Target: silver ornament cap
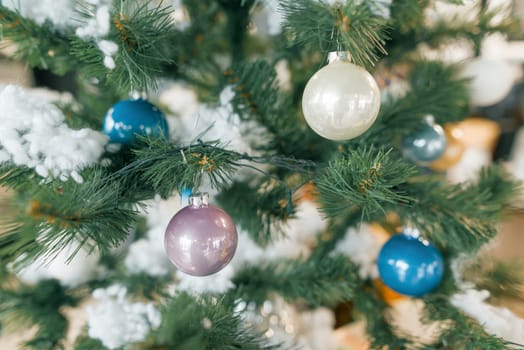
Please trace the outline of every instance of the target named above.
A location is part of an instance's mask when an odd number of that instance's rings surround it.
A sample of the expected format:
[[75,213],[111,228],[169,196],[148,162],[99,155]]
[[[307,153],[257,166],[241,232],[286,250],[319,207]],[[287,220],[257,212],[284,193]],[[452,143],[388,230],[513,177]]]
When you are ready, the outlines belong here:
[[333,51],[328,53],[328,63],[332,63],[336,61],[339,61],[351,63],[351,54],[347,51]]

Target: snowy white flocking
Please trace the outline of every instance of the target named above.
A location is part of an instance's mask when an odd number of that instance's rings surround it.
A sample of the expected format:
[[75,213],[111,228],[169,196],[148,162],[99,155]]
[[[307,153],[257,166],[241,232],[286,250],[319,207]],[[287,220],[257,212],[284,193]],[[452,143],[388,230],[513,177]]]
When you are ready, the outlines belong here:
[[124,261],[125,266],[131,274],[135,274],[144,273],[153,276],[161,276],[173,271],[173,267],[165,255],[165,251],[163,245],[163,235],[165,231],[165,227],[156,227],[149,230],[146,238],[139,239],[131,244],[127,255]]
[[74,9],[75,2],[70,0],[41,0],[37,1],[17,0],[3,0],[2,5],[14,11],[19,11],[22,16],[32,19],[35,22],[40,25],[49,20],[57,29],[63,30],[76,24],[73,18],[75,14]]
[[180,30],[184,30],[190,26],[191,22],[189,15],[184,5],[183,4],[182,0],[173,0],[172,3],[173,10],[171,14],[171,18],[173,19],[175,27]]
[[204,293],[224,293],[234,287],[232,280],[235,274],[235,270],[230,264],[223,269],[212,275],[201,277],[203,276],[193,276],[177,271],[176,275],[179,282],[175,289],[178,291],[184,291],[198,295]]
[[102,40],[98,41],[97,45],[100,50],[104,55],[104,59],[103,62],[106,67],[111,70],[115,68],[116,64],[113,58],[113,57],[118,51],[118,45],[115,43],[111,41],[105,40]]
[[376,264],[376,260],[381,247],[381,243],[377,237],[372,232],[368,224],[363,224],[358,228],[349,228],[343,240],[338,243],[333,253],[339,253],[349,257],[351,260],[359,266],[359,274],[361,278],[378,278],[378,272]]
[[11,162],[19,166],[26,166],[35,170],[37,174],[44,178],[53,177],[66,181],[69,176],[79,183],[84,182],[79,173],[84,167],[93,165],[98,161],[103,152],[108,138],[101,133],[87,128],[76,130],[70,128],[64,123],[65,117],[61,110],[50,102],[38,99],[28,94],[20,87],[10,85],[0,90],[0,103],[3,107],[0,117],[0,162]]
[[95,12],[95,16],[89,19],[81,26],[76,29],[76,35],[82,38],[99,38],[105,36],[109,33],[111,23],[110,22],[110,6],[105,4],[98,7]]
[[102,342],[104,346],[110,349],[115,349],[127,344],[139,342],[144,340],[152,329],[159,327],[161,323],[161,314],[152,303],[131,302],[126,296],[127,291],[126,288],[120,285],[113,285],[105,289],[96,289],[92,294],[97,303],[86,307],[88,318],[87,322],[88,326],[88,333],[91,338],[98,339]]
[[196,114],[188,116],[182,116],[178,119],[179,125],[175,126],[179,135],[188,135],[180,141],[187,143],[193,142],[197,138],[204,140],[219,140],[226,144],[226,148],[242,153],[245,152],[252,154],[254,153],[251,147],[251,143],[263,139],[265,129],[256,122],[241,121],[240,116],[234,112],[231,102],[235,95],[233,87],[227,86],[220,94],[220,106],[215,108],[205,105],[201,106]]
[[506,308],[491,305],[486,302],[490,295],[489,291],[483,290],[468,289],[462,292],[457,293],[452,296],[450,300],[451,304],[460,309],[465,313],[479,322],[489,334],[494,334],[508,341],[521,344],[524,344],[524,319],[518,317]]
[[[76,287],[96,277],[99,270],[98,262],[101,254],[96,250],[90,252],[85,248],[80,248],[78,242],[74,241],[58,253],[51,261],[47,261],[43,258],[37,259],[29,265],[16,273],[17,277],[23,282],[29,284],[35,284],[44,279],[57,279],[62,286],[71,287]],[[77,249],[78,251],[71,260],[70,257]]]
[[394,331],[396,335],[409,339],[418,344],[431,344],[435,342],[443,331],[453,325],[451,321],[431,321],[425,320],[425,313],[426,305],[423,300],[419,299],[406,298],[395,302],[387,312],[387,316],[393,326]]
[[323,218],[318,209],[317,205],[309,201],[302,201],[297,206],[294,218],[287,220],[285,225],[282,229],[285,238],[276,240],[265,249],[264,259],[271,261],[281,258],[291,258],[295,259],[300,256],[305,257],[311,253],[312,248],[315,244],[318,234],[325,230],[327,226],[327,221]]
[[99,5],[96,9],[94,17],[89,19],[76,29],[76,35],[81,38],[88,39],[94,39],[98,47],[104,56],[103,62],[106,68],[113,70],[116,66],[113,56],[114,57],[118,51],[118,45],[112,41],[101,39],[109,34],[111,23],[110,5],[105,3],[105,1],[91,1],[92,5]]
[[[30,19],[40,25],[47,21],[51,22],[56,29],[63,30],[70,28],[77,28],[77,36],[84,37],[90,36],[94,38],[95,34],[101,36],[108,34],[110,27],[110,17],[109,6],[112,0],[80,0],[76,1],[66,0],[41,0],[37,1],[25,0],[3,0],[2,5],[14,11],[18,11],[22,16]],[[96,14],[95,19],[86,23],[79,21],[79,15],[77,11],[86,5],[98,7]]]
[[455,282],[460,291],[450,296],[450,303],[454,306],[460,309],[469,316],[477,320],[484,328],[488,332],[511,342],[524,344],[524,319],[517,316],[506,308],[492,305],[486,302],[490,295],[489,291],[475,289],[475,285],[471,282],[464,280],[463,275],[464,266],[471,262],[472,257],[465,254],[462,254],[451,262],[451,268]]
[[310,350],[320,349],[329,350],[339,349],[339,345],[333,333],[333,328],[335,321],[333,313],[328,308],[319,308],[312,310],[301,311],[280,297],[277,296],[263,302],[259,309],[254,303],[247,303],[243,301],[239,301],[236,306],[235,310],[240,316],[244,324],[247,328],[254,329],[263,334],[267,340],[267,345],[274,345],[279,344],[287,348]]
[[[159,80],[159,88],[158,95],[152,94],[151,98],[159,101],[159,103],[167,108],[169,112],[177,117],[185,119],[189,118],[197,112],[199,108],[199,104],[198,97],[195,91],[188,86],[188,84],[179,81]],[[173,126],[170,130],[174,130],[177,128]]]
[[455,183],[473,181],[478,178],[478,176],[482,168],[488,166],[491,162],[492,157],[490,151],[488,150],[476,147],[467,147],[459,162],[447,170],[447,177],[450,182]]
[[174,268],[166,256],[163,244],[163,239],[166,227],[173,213],[179,211],[183,206],[178,195],[167,200],[163,200],[158,196],[147,204],[147,208],[142,214],[146,216],[149,229],[146,236],[132,243],[124,261],[125,266],[131,274],[145,273],[151,276],[162,276],[174,271]]

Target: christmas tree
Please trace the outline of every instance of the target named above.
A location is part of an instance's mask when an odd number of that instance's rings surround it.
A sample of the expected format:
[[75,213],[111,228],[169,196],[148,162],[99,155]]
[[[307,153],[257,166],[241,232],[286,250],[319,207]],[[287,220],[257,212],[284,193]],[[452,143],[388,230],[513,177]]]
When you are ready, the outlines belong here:
[[[461,123],[480,107],[499,103],[513,87],[514,74],[507,62],[482,57],[486,37],[518,38],[520,27],[508,2],[445,0],[267,0],[138,1],[110,0],[48,1],[4,0],[0,6],[1,36],[15,48],[9,55],[33,68],[68,78],[73,87],[68,93],[6,85],[0,91],[0,185],[11,190],[2,204],[0,236],[0,325],[3,334],[13,330],[33,329],[23,346],[34,349],[344,349],[344,342],[335,337],[334,323],[360,322],[365,328],[368,347],[376,349],[506,349],[524,344],[524,321],[486,298],[519,294],[519,282],[513,266],[486,262],[483,249],[497,234],[500,219],[518,193],[519,185],[501,166],[493,163],[462,177],[467,164],[455,170],[467,148],[460,139]],[[409,313],[431,337],[401,327],[392,315],[397,301],[409,302]],[[72,336],[68,309],[85,311],[87,322]]]

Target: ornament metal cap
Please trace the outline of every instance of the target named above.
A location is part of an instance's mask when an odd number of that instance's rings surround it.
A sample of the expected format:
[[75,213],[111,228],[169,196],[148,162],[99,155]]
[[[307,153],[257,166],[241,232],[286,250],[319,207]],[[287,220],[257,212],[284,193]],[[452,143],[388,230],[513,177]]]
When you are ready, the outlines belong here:
[[405,225],[402,229],[402,233],[403,233],[408,236],[415,238],[417,238],[421,237],[421,231],[417,228],[408,224],[409,225]]
[[132,100],[138,100],[140,99],[147,100],[147,94],[145,91],[132,90],[129,94],[129,98]]
[[189,205],[196,207],[207,206],[209,203],[209,194],[207,193],[195,193],[195,194],[189,197]]
[[429,114],[427,116],[426,114],[423,118],[425,122],[431,125],[435,124],[435,117],[433,115]]
[[328,53],[328,63],[332,63],[338,61],[347,62],[351,62],[351,54],[347,51],[333,51]]

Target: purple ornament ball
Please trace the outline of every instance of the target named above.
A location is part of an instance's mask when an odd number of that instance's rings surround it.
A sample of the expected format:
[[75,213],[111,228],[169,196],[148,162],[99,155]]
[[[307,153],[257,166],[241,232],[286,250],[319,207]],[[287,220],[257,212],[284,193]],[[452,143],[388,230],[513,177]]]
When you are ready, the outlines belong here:
[[196,276],[205,276],[213,274],[224,268],[232,259],[236,250],[238,238],[237,232],[234,222],[226,212],[219,208],[208,204],[206,195],[190,197],[191,204],[180,210],[170,221],[166,230],[164,243],[168,258],[181,272]]

